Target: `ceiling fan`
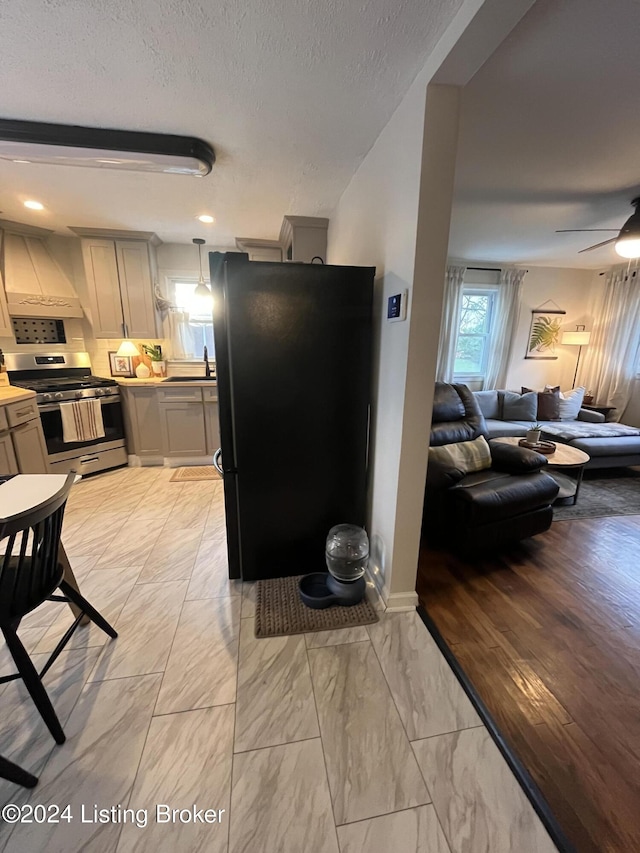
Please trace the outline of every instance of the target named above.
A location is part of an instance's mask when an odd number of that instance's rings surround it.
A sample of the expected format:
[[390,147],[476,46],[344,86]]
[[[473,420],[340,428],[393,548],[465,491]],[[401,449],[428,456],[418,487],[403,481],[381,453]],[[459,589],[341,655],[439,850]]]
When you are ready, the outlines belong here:
[[640,196],[631,202],[634,212],[624,224],[620,230],[614,229],[564,229],[556,231],[556,233],[614,232],[617,236],[583,249],[578,253],[583,253],[597,249],[615,242],[615,250],[621,257],[634,259],[640,257]]

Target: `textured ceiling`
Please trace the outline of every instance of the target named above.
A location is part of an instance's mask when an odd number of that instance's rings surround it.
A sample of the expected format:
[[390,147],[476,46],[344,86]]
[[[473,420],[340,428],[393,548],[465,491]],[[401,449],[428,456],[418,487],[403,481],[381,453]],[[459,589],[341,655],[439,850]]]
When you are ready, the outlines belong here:
[[[218,158],[212,174],[204,179],[0,162],[0,209],[3,217],[40,224],[65,233],[64,225],[86,225],[156,231],[164,240],[185,240],[204,234],[209,244],[228,245],[235,236],[277,237],[283,214],[329,216],[343,190],[463,0],[247,0],[241,4],[234,0],[8,0],[0,5],[0,113],[2,117],[202,136],[214,145]],[[47,205],[44,213],[27,212],[21,203],[31,197]],[[205,211],[217,217],[215,226],[202,226],[194,217]]]
[[599,268],[622,261],[611,247],[579,255],[578,250],[616,235],[612,234],[554,234],[556,228],[619,228],[632,212],[629,202],[640,193],[640,112],[638,108],[640,65],[636,60],[640,18],[640,3],[634,0],[539,0],[464,90],[450,255],[457,258]]

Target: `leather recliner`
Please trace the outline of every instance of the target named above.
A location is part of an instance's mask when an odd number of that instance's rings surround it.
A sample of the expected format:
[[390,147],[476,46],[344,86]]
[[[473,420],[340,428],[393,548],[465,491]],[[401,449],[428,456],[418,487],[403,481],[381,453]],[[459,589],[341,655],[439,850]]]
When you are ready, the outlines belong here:
[[[463,552],[485,551],[544,532],[550,527],[553,517],[552,504],[559,490],[557,483],[541,470],[549,463],[544,455],[525,448],[489,441],[492,460],[491,468],[468,474],[453,466],[430,458],[427,474],[423,520],[423,530],[429,543],[444,545]],[[430,442],[433,447],[473,440],[487,434],[484,418],[472,393],[465,385],[437,382],[435,391]]]

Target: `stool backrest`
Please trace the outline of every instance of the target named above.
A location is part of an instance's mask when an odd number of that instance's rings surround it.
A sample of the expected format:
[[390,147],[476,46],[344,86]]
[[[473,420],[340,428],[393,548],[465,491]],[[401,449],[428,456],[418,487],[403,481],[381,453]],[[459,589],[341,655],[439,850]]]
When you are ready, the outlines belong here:
[[75,472],[71,472],[60,490],[50,498],[35,507],[6,519],[0,519],[0,540],[3,544],[4,554],[0,556],[0,616],[6,618],[21,616],[46,599],[59,584],[62,572],[58,559],[58,554],[65,506],[70,489],[75,479]]

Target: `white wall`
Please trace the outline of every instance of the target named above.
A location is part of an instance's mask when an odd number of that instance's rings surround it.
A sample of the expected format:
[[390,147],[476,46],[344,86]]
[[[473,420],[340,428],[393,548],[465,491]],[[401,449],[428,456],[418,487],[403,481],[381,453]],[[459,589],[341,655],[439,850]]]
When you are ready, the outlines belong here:
[[407,288],[409,292],[409,309],[413,282],[425,95],[425,86],[413,86],[376,142],[347,188],[330,220],[328,243],[328,262],[334,264],[376,266],[374,337],[374,369],[368,528],[371,538],[371,568],[380,574],[382,583],[389,578],[395,537],[396,508],[409,333],[409,322],[387,324],[382,317],[387,297]]
[[553,300],[558,307],[566,311],[566,315],[562,316],[562,331],[574,330],[577,324],[584,324],[589,331],[593,328],[593,299],[601,279],[591,270],[528,266],[528,272],[524,279],[519,317],[513,354],[507,377],[507,388],[519,391],[521,385],[540,390],[545,384],[560,385],[563,390],[571,388],[578,354],[577,346],[557,346],[557,360],[539,360],[525,359],[531,320],[531,311],[549,300]]
[[[406,398],[410,332],[424,338],[424,331],[412,325],[417,228],[423,153],[426,87],[424,80],[417,80],[378,139],[344,193],[329,223],[328,263],[376,266],[375,309],[375,342],[371,447],[369,527],[372,555],[371,566],[386,597],[393,591],[410,593],[414,589],[426,466],[429,412],[419,419],[424,467],[419,477],[418,495],[411,489],[407,517],[399,511],[401,448],[407,437],[404,417]],[[409,291],[409,321],[402,323],[387,323],[384,316],[387,298],[405,288]],[[435,371],[435,350],[432,365],[421,363],[418,367],[420,384],[424,386],[429,411]],[[440,317],[443,276],[439,275],[435,282],[422,281],[423,296],[433,284],[435,296],[434,316]],[[455,141],[445,134],[446,144],[455,152]],[[441,129],[435,125],[426,129],[436,137]],[[449,216],[446,210],[442,218],[448,235]],[[443,265],[446,255],[445,237],[442,260]],[[432,207],[437,214],[436,199]]]
[[[416,80],[354,176],[330,220],[328,262],[376,266],[374,406],[372,423],[369,528],[372,544],[372,565],[385,598],[394,608],[416,604],[415,585],[438,338],[448,239],[457,139],[458,89],[444,85],[426,88],[466,31],[476,29],[479,49],[472,68],[477,69],[514,24],[513,7],[523,15],[533,0],[465,0]],[[388,324],[382,318],[387,297],[407,287],[409,294],[409,322]],[[439,82],[445,85],[464,56],[464,50]],[[453,82],[464,85],[472,71],[468,70]]]

